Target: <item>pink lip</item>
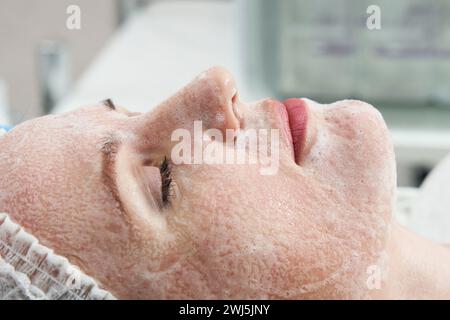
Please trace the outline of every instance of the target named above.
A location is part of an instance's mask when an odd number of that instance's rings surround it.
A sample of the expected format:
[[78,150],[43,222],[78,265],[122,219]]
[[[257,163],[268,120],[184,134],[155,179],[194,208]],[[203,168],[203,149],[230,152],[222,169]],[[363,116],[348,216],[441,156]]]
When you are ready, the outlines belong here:
[[295,98],[284,100],[283,104],[287,112],[289,125],[289,130],[292,137],[292,141],[294,152],[295,161],[298,165],[302,161],[303,153],[305,148],[308,117],[307,104],[303,99]]

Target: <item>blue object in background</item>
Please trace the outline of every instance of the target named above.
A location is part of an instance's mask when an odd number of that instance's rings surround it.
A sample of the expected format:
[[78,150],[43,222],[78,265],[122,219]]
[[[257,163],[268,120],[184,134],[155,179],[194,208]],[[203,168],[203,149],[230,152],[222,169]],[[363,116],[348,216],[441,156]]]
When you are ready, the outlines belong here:
[[2,129],[6,131],[7,132],[11,130],[12,128],[11,126],[5,125],[0,124],[0,129]]

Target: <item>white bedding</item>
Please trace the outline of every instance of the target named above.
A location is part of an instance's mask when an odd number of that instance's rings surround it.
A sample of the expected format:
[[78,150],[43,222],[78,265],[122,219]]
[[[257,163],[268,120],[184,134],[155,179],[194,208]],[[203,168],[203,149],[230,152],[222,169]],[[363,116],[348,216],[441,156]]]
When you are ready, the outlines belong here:
[[395,215],[401,223],[419,234],[431,240],[443,243],[450,243],[450,154],[437,166],[433,170],[419,189],[400,189]]

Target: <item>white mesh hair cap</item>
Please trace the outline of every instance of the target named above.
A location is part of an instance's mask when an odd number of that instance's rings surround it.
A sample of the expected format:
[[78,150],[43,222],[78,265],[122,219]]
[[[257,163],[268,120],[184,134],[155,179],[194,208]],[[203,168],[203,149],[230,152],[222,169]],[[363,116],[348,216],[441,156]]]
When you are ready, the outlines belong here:
[[69,300],[98,300],[115,299],[113,295],[106,291],[99,288],[95,281],[69,262],[66,258],[56,255],[52,250],[40,244],[37,239],[11,220],[7,214],[0,213],[0,300],[26,300],[47,299],[52,300],[56,299]]

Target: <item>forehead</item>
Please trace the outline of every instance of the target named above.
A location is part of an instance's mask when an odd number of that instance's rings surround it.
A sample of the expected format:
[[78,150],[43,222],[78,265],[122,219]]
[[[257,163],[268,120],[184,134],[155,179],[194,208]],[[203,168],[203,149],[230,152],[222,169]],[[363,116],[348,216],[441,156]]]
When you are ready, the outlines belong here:
[[98,172],[101,155],[99,145],[108,129],[105,122],[100,120],[98,107],[88,109],[84,109],[62,115],[48,116],[31,120],[19,125],[0,140],[2,150],[1,154],[2,160],[0,165],[9,170],[15,169],[35,175],[46,173],[52,175],[57,170],[59,174],[70,174],[74,171],[86,170],[88,166]]
[[10,210],[25,210],[25,205],[34,208],[43,208],[47,211],[53,207],[55,211],[73,206],[79,208],[80,202],[87,203],[103,203],[111,198],[104,180],[103,169],[103,154],[100,149],[103,137],[108,128],[100,123],[96,125],[96,112],[85,110],[59,116],[51,116],[39,118],[21,124],[0,140],[0,175],[3,177],[0,182],[2,205],[9,203]]

